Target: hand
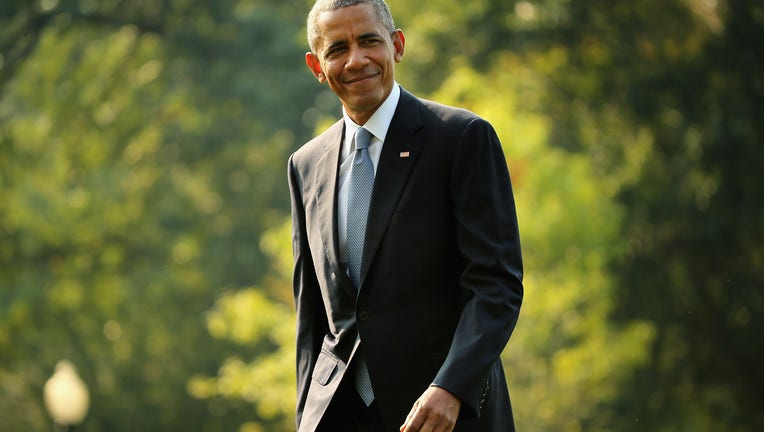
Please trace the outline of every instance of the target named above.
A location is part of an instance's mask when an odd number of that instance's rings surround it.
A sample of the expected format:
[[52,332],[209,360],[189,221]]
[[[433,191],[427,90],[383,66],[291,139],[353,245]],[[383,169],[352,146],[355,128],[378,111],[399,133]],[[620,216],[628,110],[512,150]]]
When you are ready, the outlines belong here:
[[451,393],[442,388],[434,386],[430,386],[414,404],[404,423],[400,428],[400,432],[452,432],[454,428],[461,406],[461,401]]

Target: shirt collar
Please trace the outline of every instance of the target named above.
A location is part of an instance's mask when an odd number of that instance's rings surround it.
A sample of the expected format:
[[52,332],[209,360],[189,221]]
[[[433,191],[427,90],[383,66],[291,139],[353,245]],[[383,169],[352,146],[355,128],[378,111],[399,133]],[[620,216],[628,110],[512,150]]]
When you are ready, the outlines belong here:
[[[397,83],[394,83],[392,90],[386,99],[363,126],[366,129],[375,137],[384,143],[384,141],[399,101],[401,92]],[[361,125],[356,124],[348,115],[343,107],[343,116],[345,124],[345,142],[352,142],[352,138],[357,130]]]

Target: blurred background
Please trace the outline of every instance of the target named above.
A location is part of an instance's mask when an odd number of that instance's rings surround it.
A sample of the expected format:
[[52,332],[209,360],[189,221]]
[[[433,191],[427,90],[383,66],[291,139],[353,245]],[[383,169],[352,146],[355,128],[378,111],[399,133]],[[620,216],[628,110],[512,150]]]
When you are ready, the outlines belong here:
[[[294,430],[294,319],[290,285],[291,259],[286,161],[290,153],[340,115],[340,105],[327,87],[318,84],[304,65],[304,22],[311,0],[3,0],[0,6],[0,432],[77,428],[84,431],[210,431],[277,432]],[[516,194],[526,271],[526,297],[518,327],[503,355],[519,431],[764,431],[764,94],[764,3],[751,0],[429,0],[425,2],[388,1],[408,44],[396,79],[419,96],[469,108],[494,123],[505,148]],[[72,416],[57,415],[59,403],[75,405]]]

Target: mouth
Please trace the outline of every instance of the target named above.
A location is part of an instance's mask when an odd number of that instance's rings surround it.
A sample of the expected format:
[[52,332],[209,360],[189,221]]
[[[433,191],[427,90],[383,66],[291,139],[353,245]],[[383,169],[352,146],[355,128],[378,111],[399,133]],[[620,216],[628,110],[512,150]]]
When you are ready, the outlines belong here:
[[349,84],[348,85],[360,83],[370,80],[378,76],[380,74],[378,73],[374,73],[372,74],[366,74],[348,79],[349,80],[345,80],[345,84]]

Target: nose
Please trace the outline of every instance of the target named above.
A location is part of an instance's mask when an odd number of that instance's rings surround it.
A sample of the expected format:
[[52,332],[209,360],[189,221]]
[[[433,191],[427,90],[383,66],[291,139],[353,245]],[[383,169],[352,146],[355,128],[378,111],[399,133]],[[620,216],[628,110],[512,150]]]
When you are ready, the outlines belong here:
[[351,70],[356,69],[363,68],[368,61],[368,59],[365,54],[364,50],[360,48],[357,44],[353,44],[349,49],[348,56],[346,64],[346,68]]

